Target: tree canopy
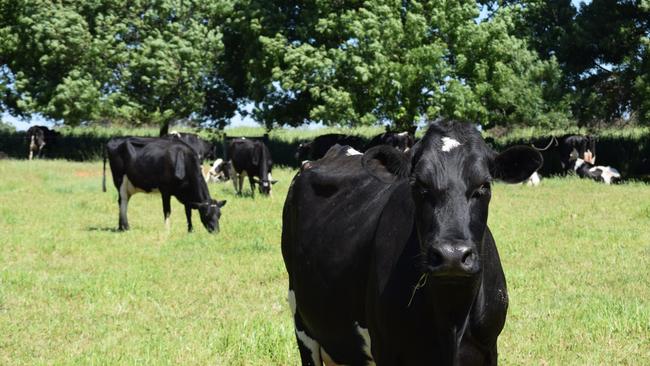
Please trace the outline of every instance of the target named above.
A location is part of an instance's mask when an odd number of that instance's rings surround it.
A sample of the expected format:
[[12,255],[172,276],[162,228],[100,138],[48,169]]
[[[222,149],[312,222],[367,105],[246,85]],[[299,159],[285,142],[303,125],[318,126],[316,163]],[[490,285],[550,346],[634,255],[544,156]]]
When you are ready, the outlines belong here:
[[492,1],[456,0],[411,1],[405,0],[328,1],[248,0],[117,0],[87,1],[1,0],[0,5],[0,111],[26,116],[36,113],[72,125],[106,120],[128,124],[164,124],[184,118],[209,126],[224,127],[237,110],[252,104],[254,117],[269,128],[317,121],[329,125],[389,124],[402,129],[425,119],[448,117],[471,120],[486,126],[562,126],[572,123],[608,123],[630,116],[642,122],[650,120],[650,69],[648,57],[650,10],[649,1],[595,0],[576,9],[570,0]]

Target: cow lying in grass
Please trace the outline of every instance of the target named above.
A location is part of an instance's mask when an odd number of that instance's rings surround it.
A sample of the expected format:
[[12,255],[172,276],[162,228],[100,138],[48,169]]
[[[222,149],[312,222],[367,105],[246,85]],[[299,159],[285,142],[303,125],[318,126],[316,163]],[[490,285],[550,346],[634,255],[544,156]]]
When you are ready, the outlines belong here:
[[598,182],[603,182],[607,185],[621,181],[621,175],[616,169],[609,166],[595,166],[595,157],[589,149],[584,154],[583,159],[577,158],[574,163],[574,170],[579,177],[592,179]]

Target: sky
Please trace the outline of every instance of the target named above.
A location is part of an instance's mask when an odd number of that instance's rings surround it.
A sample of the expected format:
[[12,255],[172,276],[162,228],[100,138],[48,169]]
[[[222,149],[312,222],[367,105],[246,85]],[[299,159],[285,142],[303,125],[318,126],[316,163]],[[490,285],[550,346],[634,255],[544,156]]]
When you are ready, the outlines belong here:
[[[27,130],[32,125],[45,125],[51,128],[54,124],[53,121],[45,119],[39,115],[35,115],[31,118],[26,120],[22,120],[13,116],[12,116],[5,112],[1,116],[2,121],[8,122],[12,124],[20,131]],[[260,126],[256,121],[249,117],[242,117],[238,112],[231,120],[230,127],[253,126]],[[572,4],[577,7],[582,3],[589,4],[592,0],[572,0]],[[252,104],[251,106],[246,106],[246,108],[252,108]]]

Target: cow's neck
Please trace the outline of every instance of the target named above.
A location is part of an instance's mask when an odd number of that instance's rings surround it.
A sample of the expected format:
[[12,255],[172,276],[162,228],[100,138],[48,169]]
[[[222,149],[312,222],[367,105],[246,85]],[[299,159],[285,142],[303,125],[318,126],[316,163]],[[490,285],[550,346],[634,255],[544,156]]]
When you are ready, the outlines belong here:
[[210,197],[207,185],[202,177],[194,177],[182,192],[182,197],[178,196],[179,200],[185,204],[190,203],[204,203],[210,200]]
[[267,180],[268,180],[268,169],[267,158],[263,152],[262,152],[259,166],[258,171],[260,181]]
[[[435,281],[430,281],[430,285],[423,288],[425,301],[425,306],[430,309],[432,316],[430,325],[436,329],[437,339],[435,340],[443,354],[447,356],[442,358],[449,358],[442,364],[454,364],[454,360],[457,360],[459,346],[468,324],[469,315],[477,295],[478,285],[479,281],[475,280],[470,283],[466,282],[461,283],[459,282],[436,283]],[[458,289],[462,289],[461,293]]]

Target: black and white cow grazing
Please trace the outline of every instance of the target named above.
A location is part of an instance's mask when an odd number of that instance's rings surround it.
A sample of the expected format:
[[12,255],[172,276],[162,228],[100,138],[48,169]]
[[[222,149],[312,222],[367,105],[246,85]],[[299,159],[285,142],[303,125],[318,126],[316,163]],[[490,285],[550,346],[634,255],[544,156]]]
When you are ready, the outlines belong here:
[[[128,230],[127,210],[129,198],[137,192],[160,192],[162,197],[164,219],[168,227],[171,210],[170,201],[172,195],[185,206],[188,230],[192,232],[191,209],[198,209],[202,223],[209,232],[215,233],[219,231],[219,219],[221,215],[221,209],[227,201],[216,201],[211,198],[201,170],[201,164],[195,151],[183,142],[169,139],[125,137],[126,138],[114,138],[108,141],[105,152],[108,156],[114,183],[118,191],[118,203],[120,208],[119,223],[119,230]],[[103,188],[106,192],[105,184],[106,154],[104,160],[104,181]]]
[[272,187],[277,181],[273,180],[271,173],[273,164],[270,152],[265,144],[261,141],[242,138],[231,140],[228,147],[228,155],[231,172],[230,173],[237,194],[241,194],[243,184],[244,176],[248,176],[253,197],[255,193],[255,183],[259,184],[259,193],[266,195],[271,194]]
[[299,145],[295,155],[296,160],[300,162],[307,160],[316,160],[322,158],[332,146],[337,144],[350,146],[358,150],[362,150],[364,146],[364,141],[361,137],[342,134],[331,133],[318,136],[312,141],[307,143],[302,143]]
[[215,146],[211,143],[203,139],[197,135],[192,133],[179,132],[175,131],[170,131],[172,132],[162,137],[172,139],[177,138],[189,145],[192,149],[193,148],[198,155],[202,163],[205,159],[211,160],[216,158],[215,150]]
[[354,365],[495,365],[497,361],[497,338],[504,324],[508,301],[505,280],[495,243],[487,226],[488,207],[493,179],[516,183],[526,180],[541,164],[540,154],[530,147],[516,146],[497,155],[488,148],[473,125],[449,121],[440,121],[431,125],[423,138],[407,154],[389,146],[378,146],[361,155],[349,153],[348,147],[334,146],[323,159],[304,165],[292,182],[283,211],[282,252],[289,278],[289,303],[294,315],[296,337],[303,365],[339,364]]
[[392,146],[402,151],[406,151],[414,145],[415,139],[414,135],[415,129],[411,131],[397,132],[393,132],[389,131],[378,135],[374,137],[365,147],[366,150],[379,145],[387,145]]
[[56,131],[50,129],[45,126],[32,126],[26,131],[26,135],[28,144],[28,159],[32,160],[35,152],[38,158],[41,158],[45,145],[53,143],[56,138],[58,134]]

